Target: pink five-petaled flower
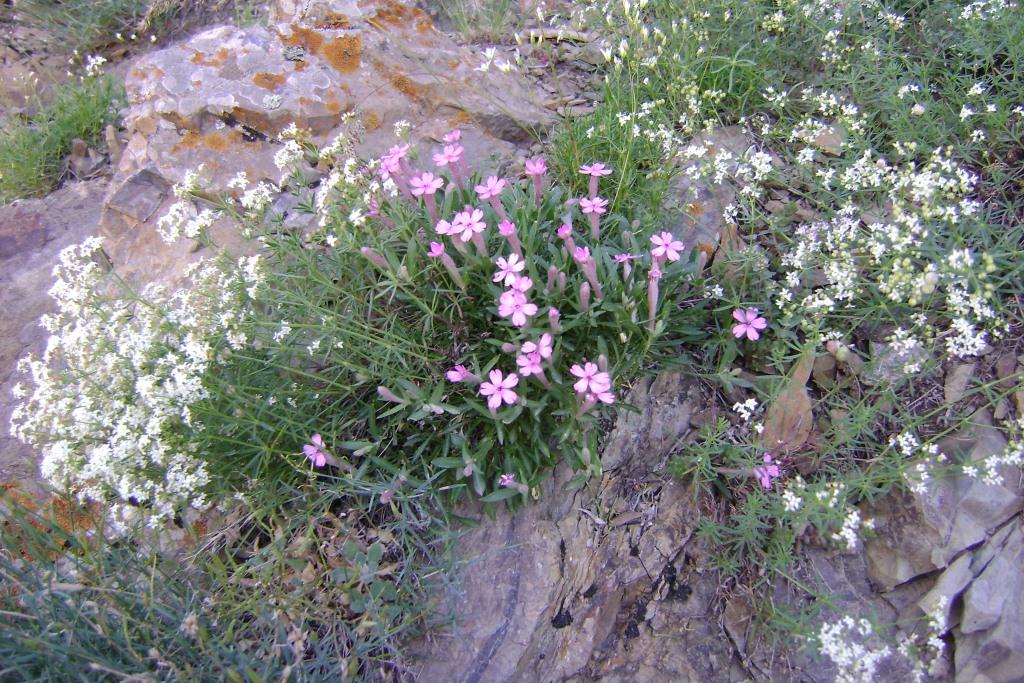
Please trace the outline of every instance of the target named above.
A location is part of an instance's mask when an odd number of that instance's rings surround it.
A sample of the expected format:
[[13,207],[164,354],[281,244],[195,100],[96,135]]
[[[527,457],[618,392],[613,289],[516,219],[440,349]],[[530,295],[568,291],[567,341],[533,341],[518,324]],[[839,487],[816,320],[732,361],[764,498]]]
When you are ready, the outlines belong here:
[[584,198],[580,199],[580,205],[582,213],[587,214],[595,214],[599,215],[605,213],[608,202],[608,200],[596,196],[592,198]]
[[611,388],[611,381],[608,372],[601,372],[596,363],[585,362],[583,366],[575,363],[570,369],[571,374],[578,378],[578,381],[573,385],[576,392],[584,395],[589,393],[598,396],[601,394],[609,392]]
[[443,141],[448,144],[453,144],[458,142],[461,138],[461,129],[454,129],[443,136]]
[[482,200],[489,200],[490,198],[499,196],[506,185],[506,181],[496,176],[489,176],[484,183],[475,187],[475,190]]
[[753,474],[760,482],[763,488],[767,489],[771,489],[771,479],[780,477],[781,475],[778,465],[774,464],[772,456],[765,453],[763,461],[766,465],[753,467]]
[[536,314],[538,309],[536,305],[529,302],[525,295],[521,292],[514,289],[510,289],[502,294],[499,300],[499,307],[498,312],[501,317],[506,318],[510,318],[513,325],[517,327],[524,327],[527,323],[527,318]]
[[732,327],[732,334],[737,338],[741,338],[745,336],[752,341],[759,339],[760,335],[759,330],[764,330],[767,326],[767,320],[759,315],[759,309],[755,307],[750,307],[745,310],[741,309],[734,310],[732,315],[738,323]]
[[433,241],[430,244],[430,249],[428,252],[428,256],[432,258],[439,258],[446,253],[443,244]]
[[605,166],[601,163],[594,163],[590,165],[582,165],[579,171],[580,173],[594,177],[606,176],[612,174],[612,169]]
[[[552,335],[548,333],[544,333],[537,342],[528,341],[521,345],[521,353],[525,354],[538,353],[542,359],[550,359],[553,349],[553,343]],[[550,309],[557,314],[557,309]]]
[[545,174],[547,170],[546,162],[543,157],[538,157],[534,159],[527,159],[525,163],[525,171],[528,176],[539,176]]
[[606,176],[611,174],[612,170],[599,163],[595,163],[591,165],[584,165],[579,169],[580,173],[590,176],[588,187],[588,194],[592,197],[596,196],[598,189],[598,184],[600,176]]
[[433,154],[433,160],[436,166],[440,167],[451,166],[459,162],[465,149],[460,145],[452,144],[445,146],[441,152]]
[[445,182],[443,178],[436,176],[430,172],[422,172],[421,174],[414,176],[410,179],[411,191],[414,196],[431,195],[441,188],[442,188]]
[[651,255],[659,262],[666,260],[674,262],[680,259],[680,251],[684,249],[683,242],[676,240],[670,232],[663,232],[653,235],[650,239],[651,243],[655,245],[651,250]]
[[512,405],[518,401],[519,397],[513,389],[518,385],[519,379],[518,374],[510,373],[505,377],[500,370],[494,369],[488,375],[490,381],[482,382],[479,389],[481,395],[487,397],[488,407],[493,414],[503,404]]
[[511,473],[506,473],[499,476],[499,486],[504,487],[510,487],[515,485],[515,475]]
[[513,284],[519,276],[516,274],[525,269],[525,263],[518,255],[513,253],[506,259],[500,256],[495,262],[498,268],[493,277],[493,282],[503,282],[504,286],[509,286]]
[[563,240],[571,237],[572,233],[572,229],[571,225],[563,224],[558,229],[556,233],[558,238],[563,239]]
[[452,222],[452,235],[459,235],[461,241],[465,243],[470,241],[477,235],[483,232],[487,225],[483,221],[483,211],[479,209],[471,207],[466,207],[463,211],[456,214]]
[[538,352],[524,353],[517,356],[516,360],[519,371],[523,376],[538,375],[543,374],[542,359]]
[[312,435],[311,443],[303,446],[303,451],[306,456],[312,462],[313,466],[319,468],[323,467],[334,460],[327,451],[321,435],[319,433]]

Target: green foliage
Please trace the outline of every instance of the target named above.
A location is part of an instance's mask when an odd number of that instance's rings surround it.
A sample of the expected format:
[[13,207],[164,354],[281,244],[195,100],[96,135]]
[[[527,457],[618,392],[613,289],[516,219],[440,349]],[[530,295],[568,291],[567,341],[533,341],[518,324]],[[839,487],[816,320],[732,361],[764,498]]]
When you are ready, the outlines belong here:
[[88,53],[115,41],[115,34],[131,32],[138,22],[145,15],[150,2],[146,0],[21,0],[14,4],[4,6],[0,11],[0,18],[46,32],[45,41],[47,48],[67,52]]
[[[430,491],[412,491],[391,506],[375,506],[352,488],[324,493],[263,487],[258,498],[234,507],[210,538],[197,537],[192,526],[185,531],[187,541],[171,541],[167,533],[137,530],[132,542],[111,542],[98,514],[52,516],[18,495],[3,496],[0,563],[0,677],[21,680],[71,680],[139,677],[163,680],[319,680],[340,674],[357,680],[402,664],[398,641],[421,628],[429,611],[443,617],[444,609],[427,599],[428,577],[443,569],[448,537],[444,520],[428,513],[433,506]],[[58,510],[76,510],[76,501],[56,498]],[[202,543],[186,557],[191,543]]]
[[17,198],[43,195],[53,189],[60,179],[65,158],[71,149],[72,141],[77,138],[94,147],[101,144],[104,127],[115,120],[117,108],[116,102],[123,97],[122,89],[108,76],[96,76],[68,82],[57,87],[52,103],[44,107],[28,121],[9,124],[0,134],[0,202],[7,202]]

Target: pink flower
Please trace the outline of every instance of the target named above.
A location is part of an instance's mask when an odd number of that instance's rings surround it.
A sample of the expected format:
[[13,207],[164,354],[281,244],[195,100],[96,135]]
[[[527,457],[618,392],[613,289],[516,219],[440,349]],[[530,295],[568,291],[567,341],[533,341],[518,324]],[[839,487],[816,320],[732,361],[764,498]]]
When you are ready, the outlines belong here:
[[594,177],[606,176],[612,174],[612,169],[604,166],[602,163],[594,163],[591,165],[583,165],[579,170],[580,173]]
[[499,486],[504,487],[510,487],[515,485],[515,475],[511,473],[506,473],[499,476]]
[[310,459],[314,467],[320,468],[325,466],[329,459],[333,460],[327,452],[324,442],[320,434],[319,433],[312,435],[311,443],[303,446],[303,450],[306,457]]
[[532,279],[526,276],[515,276],[511,284],[507,285],[510,289],[518,292],[524,294],[532,288],[533,284]]
[[538,309],[536,305],[529,302],[524,294],[511,288],[502,294],[499,300],[499,307],[498,312],[500,317],[506,318],[510,318],[513,325],[517,327],[524,327],[527,323],[527,318],[536,314]]
[[474,382],[479,382],[480,378],[470,371],[463,365],[456,365],[451,370],[447,371],[446,376],[448,380],[454,383],[469,381]]
[[514,373],[510,373],[505,377],[500,370],[494,369],[489,374],[489,382],[482,382],[479,391],[482,396],[488,397],[488,406],[493,414],[503,403],[511,405],[518,401],[519,397],[513,389],[518,385],[519,377]]
[[542,359],[539,353],[534,352],[532,353],[525,353],[518,356],[516,360],[520,372],[523,376],[538,375],[544,373],[541,364]]
[[435,225],[435,230],[438,234],[443,235],[452,235],[457,234],[458,231],[454,228],[452,224],[445,220],[441,220]]
[[741,309],[734,310],[732,316],[739,322],[732,329],[733,335],[737,338],[741,338],[745,336],[752,341],[759,339],[760,335],[759,330],[764,330],[767,326],[767,320],[759,315],[759,308],[752,307],[745,310]]
[[581,198],[580,203],[581,211],[585,214],[595,214],[599,215],[605,213],[608,204],[608,200],[597,197],[591,198]]
[[444,185],[444,179],[436,176],[430,172],[424,172],[419,175],[414,176],[410,179],[411,191],[414,196],[428,195],[432,195]]
[[[537,353],[543,359],[550,359],[553,350],[552,335],[545,332],[537,342],[527,341],[521,347],[521,353],[526,354]],[[557,315],[557,309],[550,309],[549,316],[552,310]]]
[[441,167],[450,166],[458,163],[465,149],[460,145],[451,144],[444,147],[442,152],[433,154],[433,160],[436,166]]
[[650,240],[655,246],[651,251],[652,256],[662,261],[667,258],[670,261],[674,262],[680,259],[680,251],[684,249],[684,243],[674,239],[673,235],[669,232],[662,232],[651,237]]
[[444,255],[445,251],[444,245],[438,242],[432,241],[430,244],[430,249],[427,255],[432,258],[439,258]]
[[475,187],[475,190],[482,200],[488,200],[494,197],[498,197],[501,193],[506,185],[506,181],[496,176],[489,176],[484,183]]
[[456,214],[452,222],[452,235],[458,234],[462,242],[468,242],[472,240],[474,236],[482,233],[486,227],[486,223],[483,222],[483,211],[472,207],[466,207],[465,210]]
[[498,227],[499,234],[504,237],[508,238],[516,234],[516,225],[508,220],[502,220]]
[[575,248],[573,255],[575,261],[581,265],[588,263],[591,259],[589,248],[585,246]]
[[778,465],[774,464],[772,456],[765,453],[763,460],[765,466],[758,466],[753,468],[753,474],[760,482],[763,488],[767,489],[771,489],[771,479],[780,477],[781,475]]
[[502,282],[506,286],[512,285],[518,277],[516,273],[521,272],[525,267],[525,262],[515,254],[511,254],[507,260],[502,257],[498,258],[495,262],[499,270],[493,275],[493,282]]
[[461,129],[454,129],[443,136],[443,141],[448,144],[453,144],[458,142],[461,138]]
[[625,253],[613,256],[615,262],[620,264],[625,263],[631,260],[635,260],[641,258],[643,254],[634,254]]
[[573,385],[577,393],[582,394],[594,394],[595,396],[609,392],[611,388],[611,381],[608,372],[601,372],[595,363],[585,362],[583,366],[575,363],[570,369],[571,374],[580,379]]
[[572,229],[571,225],[564,224],[558,228],[557,233],[557,237],[564,240],[572,236]]
[[528,176],[539,176],[545,174],[548,169],[547,168],[546,163],[543,157],[538,157],[532,160],[528,159],[525,163],[525,171]]
[[410,145],[406,144],[404,145],[396,145],[391,148],[388,153],[387,156],[399,161],[405,157],[410,149]]

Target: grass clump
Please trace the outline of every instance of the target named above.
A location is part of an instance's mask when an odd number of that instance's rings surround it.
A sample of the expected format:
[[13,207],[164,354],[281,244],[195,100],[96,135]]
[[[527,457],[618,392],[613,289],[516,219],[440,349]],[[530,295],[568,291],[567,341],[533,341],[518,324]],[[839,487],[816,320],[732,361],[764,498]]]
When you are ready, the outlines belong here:
[[146,14],[149,4],[149,0],[24,0],[0,9],[0,19],[44,32],[43,42],[49,47],[69,53],[90,53],[113,42],[117,34],[127,35],[133,31],[142,17]]
[[117,104],[123,97],[122,90],[111,78],[101,75],[92,75],[56,86],[52,103],[42,108],[27,121],[11,123],[0,132],[0,202],[8,202],[14,199],[44,195],[54,189],[62,179],[65,161],[75,139],[79,139],[94,147],[102,144],[104,127],[117,119]]

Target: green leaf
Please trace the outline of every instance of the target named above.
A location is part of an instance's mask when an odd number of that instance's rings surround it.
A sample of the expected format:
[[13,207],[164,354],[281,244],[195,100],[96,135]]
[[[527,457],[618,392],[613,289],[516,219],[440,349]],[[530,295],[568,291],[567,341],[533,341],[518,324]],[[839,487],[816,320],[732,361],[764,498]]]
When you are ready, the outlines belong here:
[[521,494],[517,490],[510,488],[504,488],[495,491],[481,498],[481,502],[490,503],[498,502]]

